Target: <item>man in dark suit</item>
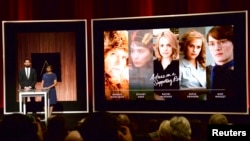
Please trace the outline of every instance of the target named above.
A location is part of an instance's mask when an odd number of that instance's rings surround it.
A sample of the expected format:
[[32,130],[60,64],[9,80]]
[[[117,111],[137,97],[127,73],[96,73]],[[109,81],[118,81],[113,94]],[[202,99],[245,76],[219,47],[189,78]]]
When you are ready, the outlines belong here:
[[[236,97],[238,96],[234,94],[234,89],[237,85],[235,82],[235,78],[237,75],[235,74],[234,67],[234,41],[233,32],[234,30],[232,25],[227,25],[223,26],[215,26],[210,29],[207,34],[207,37],[208,47],[211,54],[215,63],[211,65],[207,66],[207,79],[208,88],[213,90],[220,89],[225,89],[224,94],[227,99],[227,100],[231,100],[234,102]],[[219,93],[223,93],[215,91],[215,94]]]
[[[31,59],[27,58],[25,58],[24,63],[24,68],[22,68],[19,72],[19,81],[21,88],[21,89],[28,90],[35,89],[35,85],[37,81],[37,74],[35,69],[31,67]],[[35,113],[36,115],[36,108],[35,97],[30,97],[30,107],[29,107],[34,115]],[[27,101],[27,97],[25,100]]]

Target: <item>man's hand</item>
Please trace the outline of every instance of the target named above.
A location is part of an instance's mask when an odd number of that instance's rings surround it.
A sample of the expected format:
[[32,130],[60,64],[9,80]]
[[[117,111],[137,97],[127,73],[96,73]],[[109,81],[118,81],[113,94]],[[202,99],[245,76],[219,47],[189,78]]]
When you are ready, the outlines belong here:
[[31,88],[31,86],[26,86],[25,85],[24,90],[30,90]]

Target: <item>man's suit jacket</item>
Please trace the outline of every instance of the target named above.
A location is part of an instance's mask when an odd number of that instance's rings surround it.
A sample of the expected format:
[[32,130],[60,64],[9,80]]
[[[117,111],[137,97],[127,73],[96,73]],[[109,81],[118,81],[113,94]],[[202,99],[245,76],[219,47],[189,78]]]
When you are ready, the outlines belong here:
[[33,90],[34,88],[35,90],[35,85],[37,81],[37,74],[35,69],[34,68],[30,68],[30,74],[29,78],[27,78],[25,70],[25,68],[24,68],[20,70],[19,73],[19,82],[22,90],[23,89],[24,89],[25,86],[31,86]]

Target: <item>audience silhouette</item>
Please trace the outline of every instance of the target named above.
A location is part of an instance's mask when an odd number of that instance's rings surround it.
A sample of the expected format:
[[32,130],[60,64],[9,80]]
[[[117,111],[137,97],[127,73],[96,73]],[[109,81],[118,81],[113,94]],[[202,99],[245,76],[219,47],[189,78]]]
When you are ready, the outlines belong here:
[[17,113],[13,113],[15,114],[5,115],[3,118],[1,122],[0,133],[0,140],[3,141],[38,141],[42,140],[42,138],[38,136],[42,134],[38,133],[40,132],[36,119],[32,117],[32,118],[28,116],[21,114]]
[[[24,115],[19,113],[15,113],[8,115],[4,115],[0,122],[0,140],[3,141],[101,141],[105,140],[112,141],[206,141],[207,133],[205,128],[211,125],[229,125],[227,116],[220,114],[213,114],[209,116],[208,121],[203,122],[199,119],[190,119],[184,116],[175,116],[165,119],[145,119],[138,119],[132,116],[132,118],[128,115],[123,113],[115,114],[105,111],[101,111],[87,114],[78,121],[76,121],[76,127],[70,130],[66,125],[66,120],[64,116],[60,114],[50,117],[47,123],[42,124],[37,118],[31,115]],[[138,131],[133,128],[132,124],[137,122],[140,129],[144,127],[143,131]]]
[[48,120],[47,129],[45,130],[44,137],[44,141],[64,141],[66,136],[67,136],[68,132],[67,128],[66,127],[66,123],[65,118],[61,115],[57,115],[50,117]]

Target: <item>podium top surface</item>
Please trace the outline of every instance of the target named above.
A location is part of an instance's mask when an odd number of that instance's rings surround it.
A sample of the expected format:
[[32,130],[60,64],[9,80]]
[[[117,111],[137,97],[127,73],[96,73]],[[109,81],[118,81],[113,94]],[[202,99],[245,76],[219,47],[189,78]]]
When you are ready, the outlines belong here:
[[46,93],[50,90],[46,89],[33,89],[29,90],[21,89],[19,91],[20,95],[21,93],[30,94],[37,94]]

